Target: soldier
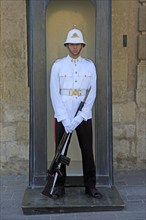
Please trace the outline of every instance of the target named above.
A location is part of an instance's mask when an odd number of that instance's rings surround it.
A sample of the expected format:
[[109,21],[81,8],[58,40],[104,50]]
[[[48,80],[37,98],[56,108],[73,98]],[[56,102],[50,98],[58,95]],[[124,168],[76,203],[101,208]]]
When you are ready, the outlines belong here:
[[[75,28],[69,31],[64,45],[68,50],[68,56],[58,60],[53,64],[51,72],[50,87],[50,93],[53,107],[55,114],[55,129],[56,147],[57,147],[61,139],[64,132],[71,133],[75,130],[77,135],[79,144],[81,151],[82,156],[83,172],[84,179],[85,193],[93,197],[98,199],[102,198],[102,194],[96,189],[96,175],[94,159],[93,153],[92,122],[92,109],[96,96],[96,71],[94,63],[90,60],[84,58],[80,55],[83,48],[86,45],[84,41],[83,36],[80,30]],[[58,177],[54,191],[53,196],[58,198],[62,197],[65,193],[65,188],[64,188],[66,173],[66,167],[63,163],[60,169],[63,175],[62,177]],[[80,103],[85,97],[86,93],[89,88],[91,89],[85,104],[82,110],[74,117]]]

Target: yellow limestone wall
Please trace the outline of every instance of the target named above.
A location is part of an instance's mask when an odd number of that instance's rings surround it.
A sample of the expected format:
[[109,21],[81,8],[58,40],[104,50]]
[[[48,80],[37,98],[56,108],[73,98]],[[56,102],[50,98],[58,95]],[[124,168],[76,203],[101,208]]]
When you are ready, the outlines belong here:
[[[146,135],[145,123],[146,115],[145,107],[146,93],[146,53],[145,49],[146,41],[146,29],[145,25],[146,11],[146,0],[113,0],[112,11],[112,68],[113,82],[112,86],[113,92],[113,135],[114,165],[115,169],[123,169],[144,168],[146,161],[145,153]],[[29,129],[29,95],[27,71],[27,55],[26,4],[25,0],[6,0],[0,2],[0,52],[1,56],[0,71],[0,120],[1,132],[0,139],[1,143],[0,148],[0,154],[1,174],[25,173],[28,172]],[[127,47],[123,47],[123,35],[127,35]]]

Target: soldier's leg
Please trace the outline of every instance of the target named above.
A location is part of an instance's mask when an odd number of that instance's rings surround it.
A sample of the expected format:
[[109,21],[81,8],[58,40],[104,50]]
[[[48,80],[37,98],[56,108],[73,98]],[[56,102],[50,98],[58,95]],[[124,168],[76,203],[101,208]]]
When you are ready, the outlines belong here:
[[104,196],[98,191],[98,190],[96,187],[96,171],[94,159],[93,152],[93,146],[92,123],[91,119],[87,121],[84,121],[78,126],[76,130],[80,146],[82,154],[83,172],[84,176],[85,192],[87,194],[95,198],[100,199]]
[[93,153],[93,145],[92,124],[92,120],[90,119],[86,121],[84,121],[78,126],[76,130],[80,147],[81,149],[82,157],[83,171],[84,177],[84,181],[85,187],[90,187],[88,188],[95,187],[96,183],[96,175],[94,158]]

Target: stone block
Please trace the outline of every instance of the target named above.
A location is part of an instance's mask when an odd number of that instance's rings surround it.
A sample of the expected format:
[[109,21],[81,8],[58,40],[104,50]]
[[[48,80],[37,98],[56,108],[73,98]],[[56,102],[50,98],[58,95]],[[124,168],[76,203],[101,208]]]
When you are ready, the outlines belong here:
[[14,1],[10,0],[5,0],[7,1],[1,1],[1,18],[2,20],[7,19],[11,20],[15,19],[19,20],[22,19],[24,20],[26,13],[26,2],[23,0],[12,0]]
[[13,140],[15,140],[15,136],[17,124],[15,123],[2,123],[0,124],[1,130],[1,142],[15,141]]
[[137,67],[137,89],[146,88],[146,63],[145,65],[139,64]]
[[140,165],[145,164],[146,164],[146,110],[144,106],[143,108],[139,108],[137,109],[136,120],[136,135],[137,145],[137,149],[138,161]]
[[23,141],[21,140],[25,141],[23,140],[27,141],[29,137],[29,123],[25,122],[19,122],[17,123],[16,134],[16,140]]
[[114,124],[113,129],[113,137],[115,138],[122,139],[126,138],[124,139],[131,139],[129,138],[133,139],[135,137],[135,133],[136,127],[135,129],[135,124],[128,124],[130,125],[124,124],[125,125],[120,124],[116,125],[118,124]]
[[[125,59],[127,56],[127,48],[124,48],[123,45],[123,34],[128,32],[128,28],[129,12],[129,7],[127,7],[127,2],[125,1],[112,1],[113,5],[112,10],[112,45],[113,45],[112,50],[113,59]],[[122,23],[121,21],[122,19]]]
[[146,138],[140,138],[142,139],[138,139],[137,142],[137,153],[138,161],[141,165],[142,163],[146,165]]
[[128,124],[130,125],[125,125],[125,130],[126,134],[125,137],[128,138],[134,139],[136,131],[135,124]]
[[27,81],[26,62],[25,60],[17,59],[10,59],[3,61],[3,70],[5,74],[4,79],[7,81],[25,82]]
[[139,35],[138,38],[138,58],[141,60],[146,60],[146,35]]
[[139,2],[144,3],[146,3],[146,0],[139,0]]
[[123,139],[121,140],[114,140],[113,144],[114,154],[114,158],[117,158],[117,162],[119,160],[125,159],[124,158],[128,157],[129,153],[129,150],[130,144],[128,140]]
[[28,153],[29,152],[28,147],[28,142],[18,141],[12,141],[10,142],[6,142],[5,145],[6,149],[7,161],[11,158],[17,157],[15,158],[19,159],[27,159],[29,158]]
[[127,169],[131,167],[136,168],[137,164],[137,156],[136,145],[134,141],[123,139],[120,140],[114,139],[113,144],[113,157],[114,167],[117,169]]
[[138,27],[139,31],[146,31],[146,6],[141,6],[139,9],[139,23]]
[[29,164],[28,160],[17,158],[19,157],[11,157],[8,162],[2,163],[0,163],[1,173],[3,175],[13,175],[28,174],[29,170],[28,172],[29,168]]
[[4,109],[2,103],[0,106],[0,123],[2,123],[4,119]]
[[18,82],[12,81],[14,82],[5,82],[5,84],[4,97],[3,97],[5,101],[5,103],[12,103],[14,104],[19,103],[23,103],[28,102],[29,98],[28,97],[28,89],[24,82]]
[[126,59],[113,59],[112,64],[112,71],[113,69],[112,74],[112,80],[114,81],[118,80],[119,81],[127,81],[128,67],[128,59],[124,58]]
[[134,141],[131,141],[127,139],[115,139],[114,142],[114,157],[120,158],[123,159],[121,158],[126,158],[130,157],[129,158],[134,156],[135,158],[136,154],[136,149],[135,145],[136,146]]
[[[16,40],[23,39],[25,42],[26,34],[25,36],[26,30],[26,23],[25,19],[20,18],[22,16],[20,12],[19,15],[16,16],[16,13],[15,16],[10,19],[8,15],[4,17],[2,15],[1,22],[1,39],[4,40],[4,39],[7,40]],[[25,18],[26,15],[24,15],[24,18]]]
[[1,154],[2,152],[0,159],[0,163],[1,173],[6,175],[7,174],[11,174],[24,173],[28,172],[28,167],[29,151],[29,147],[28,142],[18,141],[9,141],[1,144],[0,149]]
[[25,59],[26,57],[26,50],[25,41],[24,43],[23,39],[14,40],[10,39],[11,40],[2,40],[1,46],[2,56],[1,56],[3,61],[5,61],[7,59]]
[[146,136],[146,111],[145,106],[142,108],[138,108],[136,114],[136,131],[137,139],[145,138]]
[[7,162],[7,155],[6,146],[5,142],[3,143],[1,143],[0,146],[0,162]]
[[128,102],[130,103],[120,104],[113,104],[113,122],[126,123],[128,123],[135,122],[136,112],[136,106],[135,102]]
[[139,107],[146,106],[146,88],[139,88],[141,89],[137,89],[136,92],[136,102]]
[[127,82],[125,81],[113,81],[112,86],[112,99],[113,103],[116,103],[127,102],[128,97],[127,96]]
[[3,111],[3,121],[6,122],[28,122],[29,120],[29,104],[27,103],[17,104],[18,103],[14,104],[4,104]]

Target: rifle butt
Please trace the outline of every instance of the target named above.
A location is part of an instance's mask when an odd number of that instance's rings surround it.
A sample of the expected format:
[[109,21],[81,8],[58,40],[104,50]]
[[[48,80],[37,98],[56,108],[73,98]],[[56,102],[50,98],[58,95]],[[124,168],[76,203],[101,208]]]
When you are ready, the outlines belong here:
[[40,193],[43,195],[48,196],[46,197],[50,197],[53,195],[50,194],[52,187],[54,179],[54,177],[52,176],[48,176],[47,178],[47,182],[42,192]]

